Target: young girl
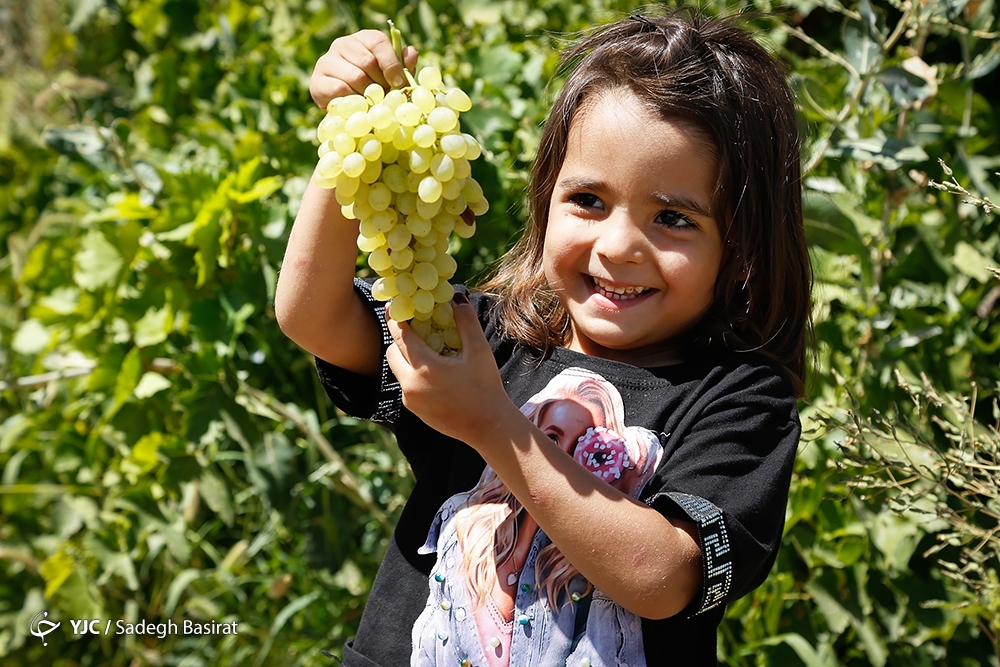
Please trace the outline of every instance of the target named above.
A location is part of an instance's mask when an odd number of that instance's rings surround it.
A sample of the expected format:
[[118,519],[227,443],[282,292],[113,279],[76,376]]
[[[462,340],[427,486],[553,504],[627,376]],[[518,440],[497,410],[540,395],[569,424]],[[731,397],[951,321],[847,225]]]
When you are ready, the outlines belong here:
[[[317,358],[317,370],[333,402],[347,412],[391,427],[417,479],[370,594],[356,638],[343,648],[347,667],[414,665],[510,666],[715,664],[716,631],[727,605],[764,581],[780,543],[789,482],[800,429],[795,398],[801,394],[809,320],[810,272],[801,219],[797,119],[780,66],[746,32],[730,21],[677,11],[666,18],[631,17],[589,33],[564,56],[570,73],[545,126],[532,176],[529,227],[480,293],[456,293],[455,316],[464,347],[458,356],[439,357],[406,325],[388,321],[366,282],[354,279],[358,222],[344,220],[332,193],[310,183],[291,234],[279,282],[275,308],[283,331]],[[399,63],[386,37],[373,30],[337,39],[317,64],[310,87],[316,103],[398,80],[417,60],[412,47]]]

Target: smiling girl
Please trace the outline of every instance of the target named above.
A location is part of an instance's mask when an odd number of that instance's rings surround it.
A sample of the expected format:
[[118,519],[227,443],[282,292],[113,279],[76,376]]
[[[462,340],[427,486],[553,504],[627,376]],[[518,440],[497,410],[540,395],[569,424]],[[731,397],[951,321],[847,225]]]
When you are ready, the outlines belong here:
[[[678,11],[666,17],[634,16],[590,32],[564,55],[568,77],[545,126],[529,192],[530,222],[524,234],[479,293],[457,292],[454,307],[463,352],[446,358],[436,354],[406,325],[388,320],[366,281],[354,280],[358,223],[344,219],[332,193],[310,183],[290,237],[275,302],[282,331],[315,356],[319,375],[336,406],[392,428],[417,478],[369,597],[356,639],[344,647],[344,664],[502,666],[715,664],[717,629],[726,605],[761,584],[771,567],[781,538],[788,487],[800,429],[795,400],[802,390],[809,319],[810,273],[802,225],[797,122],[791,97],[777,62],[735,23]],[[337,39],[317,64],[309,87],[317,103],[395,80],[417,60],[411,48],[400,63],[386,37],[375,31]]]

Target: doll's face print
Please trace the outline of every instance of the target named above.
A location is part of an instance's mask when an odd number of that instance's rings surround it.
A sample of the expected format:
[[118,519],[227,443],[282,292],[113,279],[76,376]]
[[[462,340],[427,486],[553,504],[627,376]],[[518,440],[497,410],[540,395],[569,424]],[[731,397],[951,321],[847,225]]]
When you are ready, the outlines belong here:
[[590,472],[607,483],[630,495],[637,493],[648,479],[651,461],[658,460],[660,449],[659,439],[652,432],[636,427],[627,427],[624,422],[624,406],[618,389],[603,377],[583,369],[575,368],[564,371],[552,379],[548,385],[525,403],[522,410],[549,438]]
[[578,441],[587,430],[605,421],[603,415],[597,415],[594,410],[585,404],[572,398],[564,398],[546,402],[539,411],[537,419],[537,426],[551,439],[569,454],[572,454]]

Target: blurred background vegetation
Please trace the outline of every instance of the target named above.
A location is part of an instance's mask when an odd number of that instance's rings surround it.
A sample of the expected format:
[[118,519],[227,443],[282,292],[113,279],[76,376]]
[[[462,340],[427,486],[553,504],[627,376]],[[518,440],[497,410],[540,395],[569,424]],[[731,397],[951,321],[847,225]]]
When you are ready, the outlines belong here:
[[[282,336],[273,318],[273,293],[287,235],[315,159],[314,129],[321,117],[306,88],[313,64],[336,36],[394,18],[408,39],[475,100],[462,123],[488,150],[474,171],[493,206],[458,252],[461,280],[471,281],[510,244],[523,221],[525,183],[551,92],[546,89],[560,46],[571,33],[626,14],[639,4],[624,0],[369,0],[0,0],[0,573],[0,663],[7,665],[330,665],[355,626],[387,538],[412,481],[390,435],[334,411],[316,380],[311,359]],[[997,391],[1000,374],[1000,280],[991,272],[1000,252],[997,110],[1000,106],[1000,28],[995,0],[797,0],[786,5],[705,1],[708,13],[754,9],[771,13],[750,23],[787,64],[802,113],[807,224],[816,273],[815,311],[818,346],[783,548],[770,579],[756,592],[731,606],[720,636],[719,657],[726,665],[997,665],[1000,652],[1000,468]],[[69,618],[239,621],[239,637],[111,637],[70,634]],[[30,620],[42,609],[65,626],[41,642],[27,632]]]

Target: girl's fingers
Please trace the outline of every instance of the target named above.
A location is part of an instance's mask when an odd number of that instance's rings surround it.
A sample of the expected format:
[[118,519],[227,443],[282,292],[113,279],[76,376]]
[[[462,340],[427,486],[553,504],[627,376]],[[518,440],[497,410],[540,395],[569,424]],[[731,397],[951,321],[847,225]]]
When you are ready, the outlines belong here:
[[315,102],[324,109],[331,99],[356,93],[363,94],[368,85],[374,82],[386,89],[404,85],[403,64],[412,71],[416,64],[418,53],[413,46],[405,47],[403,54],[404,63],[400,63],[388,37],[382,32],[375,30],[364,30],[357,33],[334,40],[328,52],[320,58],[310,80],[310,92]]
[[[313,99],[324,110],[332,99],[345,96],[359,92],[354,86],[367,81],[367,74],[359,68],[343,60],[340,60],[330,66],[329,70],[321,70],[319,65],[311,78],[310,87],[310,92]],[[361,92],[365,89],[362,85]],[[349,82],[357,82],[355,85]]]
[[371,82],[380,83],[385,89],[398,77],[402,77],[402,67],[389,39],[384,33],[376,30],[363,30],[353,35],[357,38],[347,42],[344,57],[355,66],[364,71],[367,76],[368,80],[359,92],[363,92],[364,88]]
[[397,349],[401,357],[408,365],[413,366],[423,351],[420,347],[430,349],[418,335],[416,335],[407,323],[399,323],[393,320],[386,315],[386,319],[389,331]]
[[403,58],[406,69],[415,74],[415,71],[418,55],[416,48],[412,46],[406,46],[403,51]]

